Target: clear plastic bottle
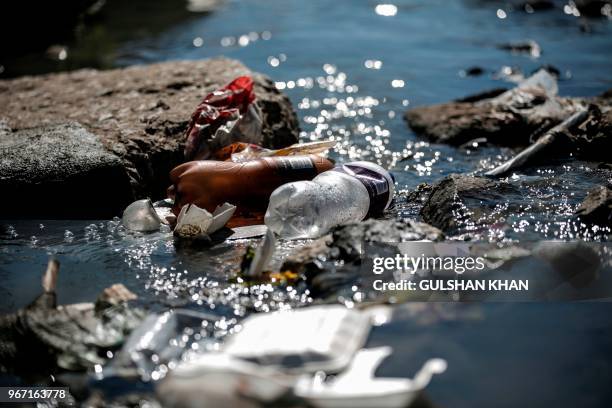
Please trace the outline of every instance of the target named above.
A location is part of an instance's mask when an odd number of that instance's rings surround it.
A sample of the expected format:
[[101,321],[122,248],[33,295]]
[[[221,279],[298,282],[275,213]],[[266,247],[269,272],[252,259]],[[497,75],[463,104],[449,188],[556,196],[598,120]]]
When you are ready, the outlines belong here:
[[383,212],[390,205],[394,192],[393,177],[383,168],[371,162],[350,162],[320,174],[311,181],[301,181],[285,184],[276,189],[271,196],[265,218],[266,225],[276,234],[286,239],[313,238],[323,235],[335,226],[355,221],[360,221],[369,216],[376,216]]

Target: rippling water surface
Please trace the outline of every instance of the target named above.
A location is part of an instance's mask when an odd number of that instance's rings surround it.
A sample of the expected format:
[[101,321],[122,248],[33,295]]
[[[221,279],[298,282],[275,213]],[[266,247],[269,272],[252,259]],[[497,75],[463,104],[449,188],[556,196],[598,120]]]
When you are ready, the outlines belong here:
[[[292,101],[300,119],[303,141],[329,139],[339,141],[331,156],[338,160],[371,160],[393,169],[400,190],[411,189],[424,182],[431,183],[450,173],[480,173],[510,156],[510,151],[493,147],[462,149],[429,143],[413,134],[401,117],[409,107],[448,101],[494,87],[513,87],[509,71],[528,74],[545,63],[560,69],[560,95],[594,96],[612,87],[612,22],[605,18],[587,20],[564,13],[563,9],[527,13],[502,1],[396,1],[393,8],[368,1],[226,1],[210,15],[188,12],[184,3],[165,0],[153,3],[142,1],[127,2],[109,1],[100,16],[86,25],[78,39],[67,43],[66,55],[60,61],[46,60],[35,54],[1,62],[7,75],[95,66],[104,68],[176,59],[196,59],[222,55],[240,60],[250,67],[271,76]],[[169,234],[129,234],[115,221],[0,221],[0,311],[7,312],[26,305],[39,291],[40,276],[50,254],[62,262],[58,291],[61,303],[90,301],[110,283],[122,282],[145,300],[163,306],[215,309],[226,316],[243,316],[247,310],[263,311],[304,305],[313,301],[305,288],[256,287],[249,291],[227,280],[236,271],[242,254],[251,241],[227,242],[206,250],[177,247]],[[543,406],[564,405],[570,400],[585,406],[603,400],[567,393],[561,383],[575,388],[573,372],[583,371],[578,380],[585,395],[602,380],[612,378],[609,367],[601,367],[599,379],[588,374],[587,361],[610,357],[611,352],[601,337],[610,336],[609,309],[606,303],[580,307],[524,305],[475,307],[478,324],[460,317],[463,307],[404,312],[401,322],[379,332],[372,341],[392,343],[406,359],[440,354],[450,359],[450,380],[474,375],[463,391],[445,380],[433,384],[433,400],[449,406],[471,406],[482,399],[497,406],[496,394],[510,406],[521,404],[521,393],[542,395]],[[588,163],[576,162],[534,170],[506,179],[518,192],[497,207],[484,226],[465,226],[483,239],[608,239],[610,230],[592,229],[568,219],[592,186],[612,181],[611,173]],[[496,47],[500,43],[535,39],[543,49],[540,56],[509,53]],[[523,333],[541,329],[555,346],[551,350],[542,342],[528,343]],[[531,383],[521,378],[526,366],[535,370],[542,382]],[[363,298],[349,291],[336,299],[348,304]],[[490,369],[501,374],[499,382],[484,368],[495,356],[500,358]],[[474,65],[485,69],[481,76],[466,76],[464,71]],[[519,383],[520,393],[503,394],[509,382]],[[432,324],[420,326],[413,316],[433,316]],[[389,366],[393,374],[403,374],[405,367],[396,361]],[[398,207],[397,216],[415,216],[414,210]],[[507,333],[503,320],[517,329],[514,334]],[[291,244],[282,244],[282,253],[288,253]],[[566,365],[559,363],[559,356],[567,356]]]

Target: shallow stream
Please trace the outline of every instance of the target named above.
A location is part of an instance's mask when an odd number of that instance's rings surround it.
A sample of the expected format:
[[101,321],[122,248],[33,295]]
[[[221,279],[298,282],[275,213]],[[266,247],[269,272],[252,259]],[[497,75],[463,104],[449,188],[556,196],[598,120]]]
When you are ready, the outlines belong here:
[[[509,157],[511,151],[494,147],[462,149],[429,143],[412,132],[401,117],[412,106],[444,102],[492,88],[514,86],[507,74],[511,68],[527,74],[547,63],[560,70],[559,89],[562,96],[595,96],[612,87],[612,21],[606,18],[585,19],[564,13],[563,8],[529,13],[504,1],[394,1],[394,7],[381,7],[370,1],[293,1],[279,0],[227,1],[211,14],[190,13],[182,2],[108,1],[100,16],[86,25],[78,38],[67,43],[66,59],[41,61],[38,54],[3,61],[5,76],[92,66],[105,68],[176,59],[196,59],[222,55],[236,59],[276,80],[278,88],[289,94],[300,119],[302,141],[330,139],[340,142],[330,155],[338,161],[372,160],[392,169],[400,190],[412,189],[422,182],[433,183],[449,173],[480,173]],[[607,389],[612,380],[610,302],[568,304],[408,304],[397,306],[396,321],[373,332],[371,344],[392,344],[397,354],[382,367],[380,375],[410,375],[428,357],[446,357],[451,369],[431,384],[430,399],[441,406],[610,406],[612,397]],[[248,294],[227,280],[236,270],[249,240],[222,243],[207,250],[177,247],[169,234],[129,234],[115,220],[87,221],[12,220],[0,222],[0,312],[10,312],[26,305],[39,293],[40,276],[50,254],[62,262],[58,290],[60,303],[92,301],[103,288],[120,281],[156,309],[177,306],[214,311],[228,318],[245,316],[248,306],[260,311],[301,306],[312,301],[304,291],[262,287]],[[612,181],[612,173],[589,163],[576,162],[534,170],[508,179],[520,193],[497,204],[499,219],[491,219],[484,239],[569,239],[608,240],[609,231],[596,230],[567,220],[592,186]],[[501,43],[534,39],[542,48],[541,56],[514,54],[496,47]],[[339,294],[335,300],[350,305],[362,298],[355,292]],[[412,207],[397,207],[397,217],[418,217]],[[466,76],[464,71],[474,66],[483,67],[483,75]],[[282,253],[289,251],[294,244],[282,244]]]

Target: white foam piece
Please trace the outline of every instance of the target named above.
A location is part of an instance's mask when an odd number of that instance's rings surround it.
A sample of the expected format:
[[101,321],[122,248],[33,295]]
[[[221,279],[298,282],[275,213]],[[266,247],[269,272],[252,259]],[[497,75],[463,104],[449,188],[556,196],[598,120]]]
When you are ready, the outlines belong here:
[[318,371],[339,372],[348,365],[357,351],[363,346],[371,328],[371,320],[367,314],[338,305],[339,306],[316,306],[294,311],[252,315],[242,323],[242,330],[229,338],[222,348],[222,352],[238,358],[246,359],[263,365],[274,366],[283,371],[294,372],[314,372]]
[[427,386],[433,375],[446,371],[446,362],[441,359],[434,359],[428,360],[416,375],[414,379],[402,378],[375,378],[374,373],[383,360],[390,355],[392,350],[389,346],[369,349],[364,349],[358,352],[348,368],[329,382],[325,382],[322,376],[303,377],[295,384],[294,391],[296,395],[306,400],[310,405],[320,408],[339,408],[343,407],[358,408],[365,407],[394,408],[407,407],[415,398],[419,392]]

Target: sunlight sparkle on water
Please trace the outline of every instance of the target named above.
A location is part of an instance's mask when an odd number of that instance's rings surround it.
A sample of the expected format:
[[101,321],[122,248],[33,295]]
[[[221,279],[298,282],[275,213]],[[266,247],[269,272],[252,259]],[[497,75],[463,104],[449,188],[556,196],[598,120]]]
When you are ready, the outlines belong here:
[[375,8],[375,10],[376,14],[387,17],[394,16],[397,14],[397,8],[398,7],[393,4],[378,4]]

